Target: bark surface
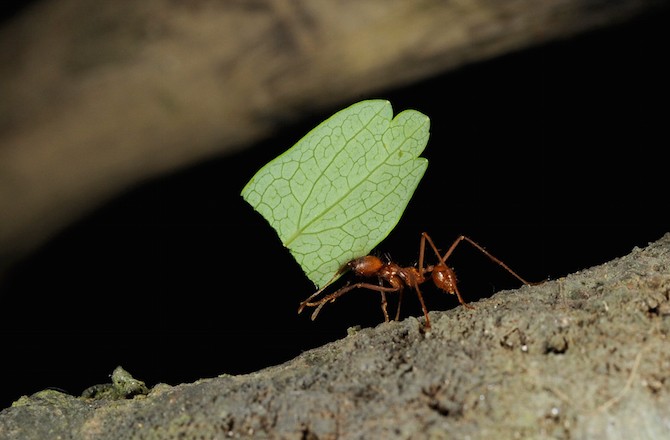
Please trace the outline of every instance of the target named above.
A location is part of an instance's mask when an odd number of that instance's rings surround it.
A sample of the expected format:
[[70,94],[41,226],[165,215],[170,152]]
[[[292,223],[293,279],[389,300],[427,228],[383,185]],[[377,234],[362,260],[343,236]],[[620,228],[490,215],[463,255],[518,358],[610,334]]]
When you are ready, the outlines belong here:
[[260,438],[282,439],[459,438],[656,439],[670,437],[670,352],[667,348],[670,329],[670,233],[658,241],[605,264],[532,287],[502,292],[477,303],[474,310],[460,308],[444,312],[431,312],[432,332],[423,332],[423,318],[388,323],[360,331],[352,329],[347,337],[307,352],[282,365],[241,376],[222,376],[174,386],[160,384],[147,391],[143,383],[119,368],[112,374],[113,384],[91,388],[80,398],[49,390],[22,398],[0,413],[0,437],[7,440],[60,439],[147,439]]

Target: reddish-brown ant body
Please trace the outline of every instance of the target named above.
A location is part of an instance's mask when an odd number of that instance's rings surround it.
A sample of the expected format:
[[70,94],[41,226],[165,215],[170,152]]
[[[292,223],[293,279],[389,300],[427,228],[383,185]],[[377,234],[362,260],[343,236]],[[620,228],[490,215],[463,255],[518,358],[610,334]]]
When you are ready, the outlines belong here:
[[[441,256],[433,241],[425,231],[421,236],[418,266],[403,267],[391,261],[384,262],[378,257],[371,255],[364,256],[350,261],[340,269],[332,280],[301,303],[298,311],[300,314],[305,307],[316,307],[310,319],[315,319],[323,306],[329,302],[333,302],[342,295],[354,289],[361,288],[381,292],[381,305],[385,320],[389,321],[387,309],[386,293],[397,292],[399,296],[395,320],[399,320],[400,306],[405,286],[414,289],[421,305],[425,317],[426,329],[430,329],[431,325],[427,310],[419,286],[428,280],[428,274],[437,288],[451,294],[455,294],[462,305],[468,308],[474,308],[465,302],[458,289],[456,276],[452,268],[446,265],[446,261],[451,255],[458,244],[464,241],[469,243],[505,269],[511,274],[525,284],[531,284],[518,275],[505,264],[468,237],[461,235],[455,240],[445,254]],[[313,300],[321,293],[336,279],[346,271],[351,271],[360,278],[370,278],[377,277],[378,285],[366,282],[348,283],[336,291],[318,300]],[[424,266],[424,257],[427,241],[438,259],[438,264]]]

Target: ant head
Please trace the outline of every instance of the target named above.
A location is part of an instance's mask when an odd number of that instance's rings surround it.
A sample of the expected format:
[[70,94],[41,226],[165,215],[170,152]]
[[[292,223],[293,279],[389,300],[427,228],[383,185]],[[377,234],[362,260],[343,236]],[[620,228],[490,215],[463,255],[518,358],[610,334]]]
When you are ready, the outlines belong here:
[[367,255],[350,261],[347,265],[356,275],[366,277],[372,276],[378,273],[378,272],[384,265],[380,258],[373,255]]

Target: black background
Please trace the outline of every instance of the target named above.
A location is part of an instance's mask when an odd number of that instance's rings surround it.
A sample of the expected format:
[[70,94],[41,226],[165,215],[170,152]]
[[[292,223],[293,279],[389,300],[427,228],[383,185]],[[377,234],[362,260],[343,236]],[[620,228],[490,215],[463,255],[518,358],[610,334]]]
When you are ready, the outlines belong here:
[[[349,325],[374,326],[382,321],[378,295],[367,291],[352,293],[325,307],[316,321],[310,321],[308,313],[297,315],[297,306],[314,288],[280,243],[273,229],[238,196],[243,186],[261,166],[292,145],[321,120],[359,99],[388,98],[397,112],[411,107],[431,117],[431,137],[424,154],[429,160],[428,169],[397,228],[375,250],[406,266],[416,263],[420,233],[426,230],[443,250],[461,233],[470,236],[530,281],[553,279],[620,257],[661,237],[668,230],[666,217],[667,167],[663,154],[667,148],[668,14],[657,14],[627,24],[485,62],[400,89],[388,90],[347,102],[296,125],[238,155],[213,160],[139,186],[73,226],[15,268],[0,290],[0,336],[3,340],[0,409],[25,394],[51,387],[77,394],[91,384],[109,382],[109,375],[118,364],[151,386],[159,382],[176,384],[225,373],[245,373],[289,360],[301,352],[345,336]],[[520,283],[464,243],[449,260],[459,276],[461,293],[471,302]],[[429,310],[443,310],[459,306],[456,300],[426,284],[423,289]],[[415,297],[407,295],[401,316],[422,316]]]

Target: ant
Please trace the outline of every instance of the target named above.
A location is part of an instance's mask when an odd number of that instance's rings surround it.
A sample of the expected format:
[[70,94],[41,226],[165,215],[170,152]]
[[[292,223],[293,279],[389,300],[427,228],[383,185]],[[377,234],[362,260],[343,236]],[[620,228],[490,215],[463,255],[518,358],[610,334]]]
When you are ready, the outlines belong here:
[[[302,312],[305,307],[316,307],[310,318],[315,319],[324,305],[335,300],[349,291],[359,288],[380,292],[382,311],[386,322],[390,321],[387,308],[386,293],[398,292],[399,296],[395,319],[399,319],[400,307],[402,300],[402,295],[405,287],[414,288],[422,308],[426,324],[426,330],[430,330],[431,324],[419,285],[428,280],[428,274],[436,287],[445,292],[456,295],[460,303],[466,308],[474,309],[474,307],[466,303],[458,290],[456,276],[454,270],[445,264],[459,243],[466,241],[526,285],[534,284],[523,279],[505,264],[467,236],[461,235],[455,240],[445,254],[441,256],[432,239],[427,233],[423,232],[421,236],[418,266],[403,267],[391,261],[385,262],[372,254],[354,259],[345,264],[326,285],[301,302],[298,313]],[[348,283],[336,291],[325,296],[318,300],[314,299],[341,275],[350,270],[359,278],[371,278],[376,276],[378,280],[378,285],[367,282]],[[437,264],[424,266],[424,257],[427,242],[439,260]]]

